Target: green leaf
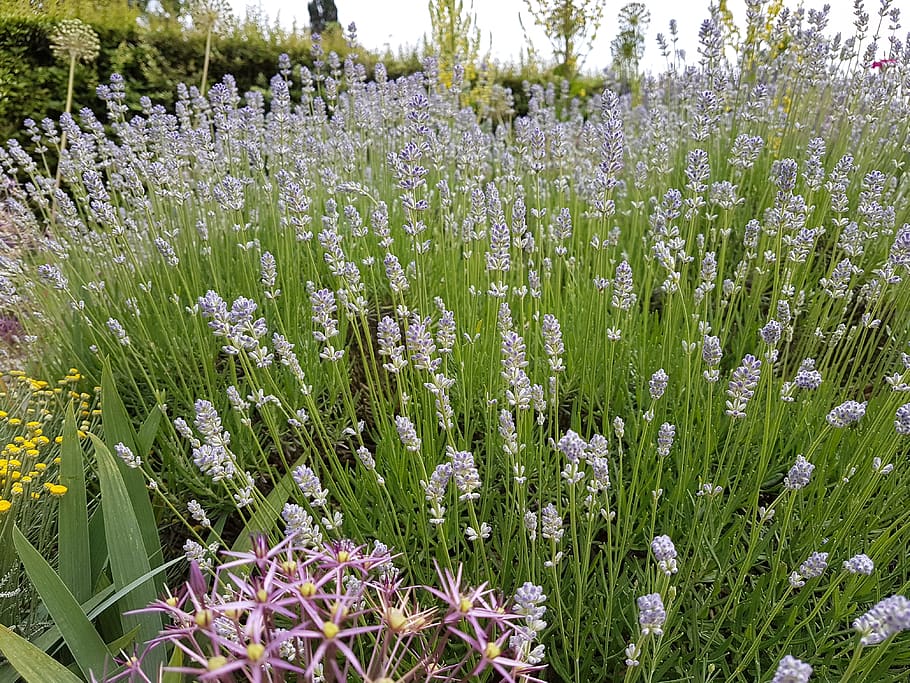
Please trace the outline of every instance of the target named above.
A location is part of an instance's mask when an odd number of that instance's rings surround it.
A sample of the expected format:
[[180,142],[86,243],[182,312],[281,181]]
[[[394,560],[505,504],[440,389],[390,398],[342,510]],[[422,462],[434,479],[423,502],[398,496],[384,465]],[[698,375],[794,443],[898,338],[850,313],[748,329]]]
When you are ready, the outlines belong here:
[[250,549],[252,536],[257,532],[267,531],[273,527],[280,514],[284,504],[290,496],[295,485],[293,479],[292,472],[294,468],[305,460],[306,456],[302,456],[291,467],[291,471],[282,478],[262,503],[255,507],[246,525],[233,544],[232,550],[236,552],[242,552]]
[[141,426],[137,436],[136,443],[140,457],[147,458],[151,451],[161,423],[162,414],[158,407],[154,406],[151,410]]
[[81,679],[75,675],[62,665],[32,644],[13,632],[5,626],[0,625],[0,651],[26,683],[46,683],[50,681],[57,683],[82,683]]
[[99,501],[89,521],[89,534],[91,577],[91,585],[95,591],[102,572],[108,561],[108,556],[104,531],[103,501]]
[[58,550],[58,570],[60,578],[78,602],[82,603],[91,597],[91,586],[92,582],[84,462],[72,402],[67,407],[60,454],[61,458],[59,479],[61,484],[67,486],[67,492],[59,502]]
[[[115,586],[119,591],[136,579],[150,575],[151,569],[138,518],[131,501],[130,495],[117,466],[117,460],[99,438],[90,434],[95,450],[102,496],[105,506],[104,525],[112,575]],[[140,640],[144,642],[154,638],[163,628],[161,616],[155,612],[121,616],[124,630],[140,625]],[[149,578],[124,596],[119,603],[119,609],[123,612],[145,608],[157,598],[153,579]],[[148,673],[155,673],[163,661],[163,654],[154,648],[143,663],[143,669]],[[147,501],[147,495],[143,490],[143,495]]]
[[109,652],[119,652],[126,649],[130,644],[134,642],[141,628],[137,625],[129,631],[107,645]]
[[[111,449],[120,442],[135,454],[141,455],[127,411],[118,392],[109,361],[106,359],[102,373],[102,418],[105,440]],[[129,468],[117,457],[115,464],[128,491],[146,550],[145,555],[158,564],[161,559],[161,550],[156,521],[143,476],[138,470]]]
[[[184,652],[179,647],[175,647],[171,657],[168,663],[168,668],[178,668],[184,666]],[[167,671],[163,676],[160,683],[181,683],[184,679],[183,674],[171,671]]]
[[99,676],[103,674],[108,654],[105,644],[75,598],[52,568],[36,549],[32,546],[18,528],[13,529],[13,540],[15,549],[25,569],[30,581],[34,585],[81,671],[89,679],[91,671]]

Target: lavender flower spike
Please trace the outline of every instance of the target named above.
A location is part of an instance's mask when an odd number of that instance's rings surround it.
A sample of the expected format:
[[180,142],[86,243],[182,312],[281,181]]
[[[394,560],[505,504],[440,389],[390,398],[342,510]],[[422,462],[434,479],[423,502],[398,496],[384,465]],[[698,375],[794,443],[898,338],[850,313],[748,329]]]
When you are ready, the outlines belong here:
[[771,680],[771,683],[808,683],[813,670],[812,666],[795,658],[790,655],[786,655],[780,661],[774,676]]
[[910,600],[902,595],[894,595],[879,602],[868,611],[853,622],[853,628],[862,635],[860,643],[865,646],[879,644],[901,631],[910,630]]

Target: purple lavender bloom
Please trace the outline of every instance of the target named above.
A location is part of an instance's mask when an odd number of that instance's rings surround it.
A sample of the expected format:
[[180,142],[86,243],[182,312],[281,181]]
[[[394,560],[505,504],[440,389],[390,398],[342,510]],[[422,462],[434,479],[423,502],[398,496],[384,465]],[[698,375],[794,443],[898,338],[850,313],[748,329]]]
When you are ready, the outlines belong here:
[[811,463],[801,454],[798,455],[795,463],[784,478],[784,485],[786,489],[793,490],[798,490],[804,488],[809,482],[815,466]]
[[583,439],[578,434],[572,430],[568,430],[566,434],[561,438],[557,444],[557,448],[564,454],[569,462],[575,463],[584,458],[587,445]]
[[730,398],[726,402],[726,414],[731,417],[740,419],[746,416],[744,411],[749,401],[752,397],[760,379],[760,370],[762,362],[748,353],[743,359],[742,364],[733,373],[728,386],[727,394]]
[[853,622],[853,628],[862,635],[860,643],[865,646],[879,644],[896,634],[906,630],[910,630],[910,600],[902,595],[894,595],[879,602],[868,611]]
[[760,335],[765,344],[772,347],[778,343],[781,337],[782,328],[779,322],[775,320],[770,320],[760,331]]
[[822,384],[822,377],[820,372],[815,369],[815,360],[812,358],[807,358],[802,361],[800,365],[794,381],[797,387],[806,390],[816,390]]
[[780,661],[774,676],[771,680],[771,683],[808,683],[813,670],[812,666],[795,658],[790,655],[786,655]]
[[407,416],[396,416],[395,420],[398,433],[403,445],[407,451],[414,452],[419,452],[421,445],[421,440],[417,435],[416,429],[412,421]]
[[874,570],[874,562],[865,554],[857,554],[847,560],[843,563],[844,570],[852,574],[860,574],[868,576],[872,574]]
[[651,548],[658,565],[662,572],[668,576],[677,573],[678,569],[677,560],[677,552],[672,540],[668,535],[655,536],[651,543]]
[[667,615],[660,593],[651,593],[637,598],[637,604],[639,611],[639,622],[644,636],[651,635],[662,635]]
[[894,423],[897,434],[905,436],[910,435],[910,402],[897,408]]
[[830,411],[826,418],[829,425],[838,428],[846,427],[857,422],[864,416],[866,408],[866,402],[860,403],[852,400],[848,400]]
[[447,454],[451,462],[451,472],[457,488],[460,493],[459,500],[479,500],[480,494],[476,492],[481,486],[481,480],[471,452],[467,451],[458,451],[447,445]]
[[675,437],[675,426],[666,422],[659,427],[657,442],[657,452],[660,457],[667,457],[672,447]]
[[668,384],[669,377],[665,371],[661,368],[653,374],[649,381],[649,392],[652,400],[659,400],[664,394]]

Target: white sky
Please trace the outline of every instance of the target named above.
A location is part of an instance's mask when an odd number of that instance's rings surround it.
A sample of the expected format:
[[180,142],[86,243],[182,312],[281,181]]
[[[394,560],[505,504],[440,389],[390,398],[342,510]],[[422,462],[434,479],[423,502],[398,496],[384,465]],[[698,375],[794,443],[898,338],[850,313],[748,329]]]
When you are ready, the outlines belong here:
[[[346,27],[353,20],[357,25],[359,41],[366,47],[379,50],[389,46],[395,52],[399,46],[418,46],[424,34],[429,35],[430,23],[427,0],[335,0],[340,22]],[[549,44],[541,30],[535,27],[527,12],[525,0],[473,0],[473,10],[482,33],[484,50],[492,43],[491,56],[501,61],[514,61],[523,49],[524,37],[518,18],[520,13],[531,38],[542,57],[550,59],[552,55]],[[643,0],[651,15],[642,67],[646,69],[659,69],[664,65],[654,38],[660,32],[669,35],[668,26],[671,19],[677,19],[680,40],[677,47],[686,50],[688,64],[697,60],[697,37],[700,24],[708,15],[709,0]],[[296,19],[298,27],[308,26],[307,0],[229,0],[236,14],[243,16],[248,5],[260,10],[273,21],[277,17],[282,25],[289,26]],[[627,0],[607,2],[600,32],[584,65],[586,71],[603,69],[611,63],[610,43],[616,33],[616,15]],[[852,0],[826,0],[832,6],[828,29],[831,34],[841,30],[845,37],[853,34]],[[728,5],[740,27],[745,23],[745,0],[729,0]],[[871,15],[870,24],[874,30],[879,2],[866,0],[866,11]],[[805,0],[806,8],[820,8],[825,0]],[[795,7],[796,1],[788,0],[787,5]],[[463,0],[467,8],[472,0]]]

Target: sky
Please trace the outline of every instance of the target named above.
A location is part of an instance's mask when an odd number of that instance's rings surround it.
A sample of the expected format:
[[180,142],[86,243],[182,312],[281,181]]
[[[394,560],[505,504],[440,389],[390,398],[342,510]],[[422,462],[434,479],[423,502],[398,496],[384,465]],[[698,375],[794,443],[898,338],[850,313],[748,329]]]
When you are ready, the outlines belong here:
[[[357,25],[359,41],[367,48],[382,50],[387,46],[395,52],[399,46],[416,46],[421,44],[423,36],[430,34],[430,20],[427,0],[335,0],[340,22],[346,27],[353,20]],[[481,29],[484,52],[489,48],[492,58],[505,62],[516,61],[526,43],[519,19],[520,14],[537,51],[547,59],[553,58],[550,46],[542,31],[533,25],[524,0],[473,0],[473,12]],[[680,39],[678,46],[686,51],[689,64],[697,59],[697,37],[700,24],[708,15],[708,0],[644,0],[651,16],[642,65],[643,69],[660,70],[663,64],[655,38],[658,33],[669,35],[668,26],[671,19],[677,19]],[[243,17],[248,5],[262,12],[273,21],[277,18],[282,25],[289,27],[295,19],[300,27],[308,26],[307,0],[229,0],[236,14]],[[616,33],[615,16],[627,0],[606,2],[602,27],[583,66],[585,71],[599,71],[611,63],[610,43]],[[846,37],[853,34],[852,0],[827,0],[831,6],[829,32],[842,31]],[[738,26],[745,24],[745,0],[729,0],[728,5]],[[821,8],[823,1],[805,0],[806,8]],[[867,11],[874,17],[878,3],[867,0]],[[466,9],[472,0],[463,0]],[[788,1],[788,6],[796,6],[796,2]]]

